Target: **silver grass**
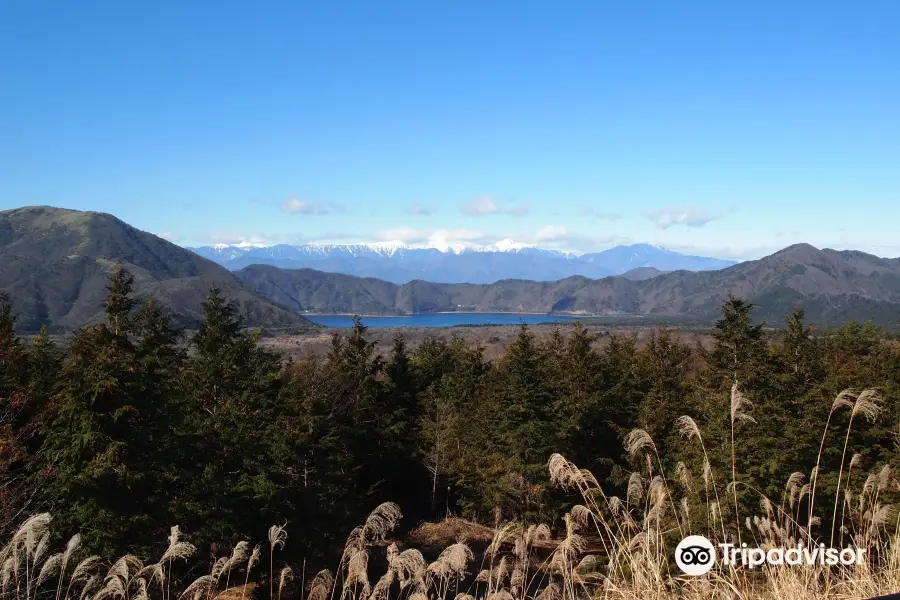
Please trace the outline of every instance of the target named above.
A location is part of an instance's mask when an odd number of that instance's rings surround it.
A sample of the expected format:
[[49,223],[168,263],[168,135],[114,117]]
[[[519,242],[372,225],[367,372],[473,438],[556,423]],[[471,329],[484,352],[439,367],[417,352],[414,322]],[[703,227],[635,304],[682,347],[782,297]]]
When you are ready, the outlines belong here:
[[106,579],[115,578],[120,578],[123,582],[127,582],[131,579],[131,575],[143,567],[142,561],[136,556],[128,554],[121,557],[111,566]]
[[249,555],[249,542],[245,541],[241,541],[236,544],[228,561],[227,568],[229,571],[239,566],[246,561]]
[[626,499],[629,504],[635,504],[641,501],[643,497],[644,486],[644,482],[643,478],[639,472],[632,472],[629,478],[626,495]]
[[378,580],[372,590],[369,600],[386,600],[388,596],[391,587],[396,577],[395,570],[392,568],[388,568],[384,575]]
[[29,537],[33,540],[30,545],[32,550],[37,538],[47,529],[52,518],[49,513],[39,513],[28,518],[19,528],[14,534],[11,543],[12,547],[29,545],[25,542]]
[[333,586],[334,578],[331,572],[324,568],[315,575],[311,582],[308,595],[306,600],[325,600]]
[[74,582],[89,579],[93,570],[100,564],[101,560],[100,556],[89,556],[78,563],[72,573],[69,581]]
[[284,547],[287,537],[285,526],[273,525],[268,529],[268,541],[271,549],[279,549]]
[[558,584],[551,582],[546,586],[535,596],[535,600],[560,600],[561,594]]
[[181,559],[183,560],[188,558],[196,552],[196,547],[192,544],[185,542],[176,541],[169,545],[160,560],[162,562],[172,561]]
[[94,595],[94,600],[103,600],[107,598],[126,598],[126,588],[122,579],[117,576],[112,576],[107,579],[104,586]]
[[211,570],[211,576],[218,580],[225,572],[227,568],[228,564],[228,557],[219,557],[214,564]]
[[281,597],[282,593],[286,586],[288,582],[293,580],[293,571],[289,566],[285,566],[285,567],[281,569],[279,577],[278,596]]
[[211,575],[203,575],[194,580],[181,594],[180,598],[190,597],[191,598],[196,599],[212,590],[217,579]]
[[624,444],[627,453],[633,457],[638,457],[649,451],[655,452],[655,446],[651,437],[645,430],[637,428],[631,431],[625,438]]
[[692,417],[684,415],[677,418],[675,422],[676,429],[682,437],[689,440],[695,437],[702,440],[701,431]]
[[79,596],[79,600],[85,600],[90,597],[90,595],[95,588],[101,583],[100,577],[97,575],[91,575],[87,580]]
[[876,488],[879,493],[887,488],[891,479],[892,471],[890,465],[886,464],[881,470],[878,475]]
[[367,518],[364,527],[364,540],[371,543],[381,541],[393,530],[402,518],[402,513],[398,505],[392,502],[385,502],[374,509]]
[[47,581],[50,577],[59,572],[63,561],[63,553],[58,553],[49,557],[43,564],[39,572],[36,582],[36,586],[40,586]]
[[578,504],[573,506],[570,512],[573,519],[580,527],[585,528],[588,526],[592,514],[590,510],[583,505]]
[[692,493],[694,490],[691,474],[684,462],[679,461],[676,465],[676,476],[686,490]]
[[261,555],[261,549],[258,543],[254,548],[248,561],[247,570],[252,570],[255,565],[259,563]]
[[161,585],[165,583],[165,572],[162,563],[156,563],[154,564],[146,565],[134,576],[143,579],[149,584],[155,581]]
[[752,408],[753,404],[740,390],[736,381],[732,386],[731,395],[731,422],[734,423],[742,422],[755,423],[755,419],[745,412]]
[[33,565],[41,563],[49,550],[50,544],[50,535],[46,531],[40,538],[34,548],[31,561]]
[[138,591],[132,598],[132,600],[149,600],[149,597],[147,589],[147,581],[141,578],[137,580]]

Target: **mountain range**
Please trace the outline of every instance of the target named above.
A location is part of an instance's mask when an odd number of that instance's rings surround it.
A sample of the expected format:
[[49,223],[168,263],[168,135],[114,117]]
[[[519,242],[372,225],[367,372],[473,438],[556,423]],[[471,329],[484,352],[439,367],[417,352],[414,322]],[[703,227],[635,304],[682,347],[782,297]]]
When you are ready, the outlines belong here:
[[[117,262],[134,273],[138,297],[160,299],[180,324],[191,329],[201,321],[201,302],[213,285],[235,300],[247,325],[298,330],[316,328],[299,313],[401,314],[446,311],[489,311],[669,317],[712,323],[729,292],[757,304],[757,317],[777,326],[796,305],[804,307],[810,320],[821,326],[838,325],[850,319],[867,320],[895,329],[900,325],[900,259],[881,258],[858,251],[821,250],[806,244],[793,245],[767,257],[714,270],[665,272],[658,266],[641,265],[641,247],[615,251],[634,258],[635,267],[620,275],[597,278],[575,275],[552,281],[505,279],[491,283],[447,283],[419,280],[401,283],[311,269],[288,269],[257,263],[233,272],[188,250],[126,224],[112,215],[47,207],[30,207],[0,211],[0,288],[10,293],[21,331],[35,331],[44,323],[60,333],[102,320],[107,276]],[[461,248],[453,256],[542,256],[536,249],[480,252]],[[393,248],[395,255],[408,249]],[[616,268],[626,269],[621,260]]]
[[10,293],[18,318],[17,327],[24,331],[35,331],[45,324],[58,333],[103,320],[103,301],[106,296],[107,276],[117,261],[135,276],[135,291],[139,298],[155,298],[162,302],[181,326],[194,327],[201,321],[201,303],[212,286],[220,288],[227,297],[234,299],[248,326],[308,328],[311,324],[295,312],[279,306],[245,286],[228,270],[189,251],[149,233],[141,231],[108,214],[39,206],[0,211],[0,288]]
[[622,276],[593,279],[577,276],[551,282],[505,280],[489,284],[447,284],[419,281],[399,285],[384,281],[304,269],[292,270],[263,265],[252,265],[237,272],[237,278],[274,301],[298,311],[373,314],[395,314],[454,311],[561,313],[595,315],[679,317],[708,324],[718,317],[720,307],[730,292],[757,305],[756,317],[777,326],[796,305],[804,307],[810,320],[820,325],[838,325],[850,320],[871,321],[895,329],[900,317],[900,259],[885,259],[857,251],[822,250],[800,243],[758,260],[749,261],[716,271],[676,271],[637,281]]
[[733,265],[735,261],[687,255],[649,244],[619,246],[600,252],[581,255],[534,247],[505,240],[489,246],[478,246],[466,244],[419,247],[396,242],[382,242],[371,244],[321,244],[259,246],[248,244],[204,246],[189,249],[231,270],[238,270],[250,265],[261,264],[290,269],[307,268],[321,271],[376,278],[401,285],[418,279],[441,283],[491,283],[505,279],[527,279],[539,281],[553,281],[572,276],[596,278],[618,275],[637,278],[645,278],[657,272],[684,270],[698,271],[719,269]]

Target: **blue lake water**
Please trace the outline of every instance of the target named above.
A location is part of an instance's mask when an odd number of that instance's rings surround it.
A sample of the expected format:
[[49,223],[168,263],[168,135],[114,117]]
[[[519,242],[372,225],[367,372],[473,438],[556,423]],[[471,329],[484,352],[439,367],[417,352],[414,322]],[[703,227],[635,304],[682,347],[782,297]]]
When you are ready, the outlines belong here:
[[[553,315],[503,313],[430,313],[426,314],[416,314],[392,317],[372,316],[362,317],[362,322],[365,326],[373,328],[386,327],[448,327],[466,325],[507,325],[553,323],[563,323],[575,321],[573,317]],[[327,327],[340,328],[352,327],[353,322],[351,316],[338,315],[305,315],[310,321]]]

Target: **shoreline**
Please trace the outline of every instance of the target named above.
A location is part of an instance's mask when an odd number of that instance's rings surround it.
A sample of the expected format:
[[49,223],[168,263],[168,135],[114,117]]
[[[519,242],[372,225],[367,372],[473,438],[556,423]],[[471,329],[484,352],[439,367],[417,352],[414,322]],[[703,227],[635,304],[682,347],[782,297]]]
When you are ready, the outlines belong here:
[[577,318],[581,317],[588,318],[614,318],[624,316],[597,315],[574,313],[550,313],[517,311],[515,312],[493,311],[472,312],[468,311],[436,311],[438,312],[416,313],[407,313],[399,315],[371,314],[349,313],[324,313],[302,312],[297,314],[306,317],[321,317],[332,316],[349,317],[358,316],[362,318],[404,318],[431,315],[511,315]]

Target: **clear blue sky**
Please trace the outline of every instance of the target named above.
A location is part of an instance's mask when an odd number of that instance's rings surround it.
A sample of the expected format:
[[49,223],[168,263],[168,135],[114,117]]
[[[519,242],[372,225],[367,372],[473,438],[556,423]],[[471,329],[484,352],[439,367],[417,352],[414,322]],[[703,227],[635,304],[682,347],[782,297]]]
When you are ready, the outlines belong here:
[[703,2],[431,1],[401,2],[122,2],[7,0],[0,2],[0,209],[37,203],[110,212],[142,229],[166,235],[184,245],[247,240],[274,242],[454,239],[487,242],[504,238],[575,250],[595,250],[622,242],[650,242],[712,255],[748,258],[801,240],[822,247],[855,247],[885,256],[900,256],[900,1]]

